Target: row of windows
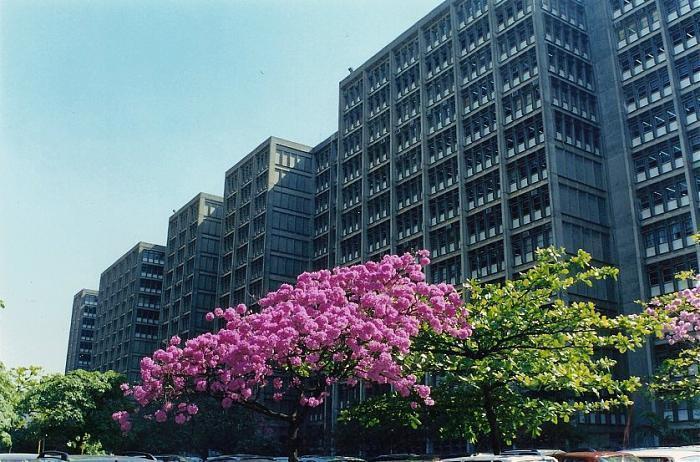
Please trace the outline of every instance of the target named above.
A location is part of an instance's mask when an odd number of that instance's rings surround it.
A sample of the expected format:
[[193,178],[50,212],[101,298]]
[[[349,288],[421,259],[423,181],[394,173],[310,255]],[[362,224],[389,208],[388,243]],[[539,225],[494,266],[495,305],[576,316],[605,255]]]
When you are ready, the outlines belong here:
[[550,215],[551,211],[548,188],[545,186],[519,195],[509,200],[509,205],[511,224],[512,230],[517,228],[539,220]]
[[596,155],[600,154],[600,137],[598,128],[592,125],[555,110],[555,138],[560,141],[588,152]]
[[633,43],[652,32],[660,28],[660,15],[654,3],[640,10],[620,21],[615,25],[615,29],[618,39],[618,48],[622,48]]
[[508,27],[517,21],[525,17],[525,15],[532,11],[532,0],[509,0],[496,9],[496,22],[498,30],[501,31]]
[[367,207],[368,219],[368,223],[372,223],[376,221],[380,220],[389,216],[390,212],[390,193],[388,192],[384,194],[369,201]]
[[456,157],[452,157],[452,158],[436,166],[431,168],[428,172],[429,188],[430,194],[434,194],[447,188],[457,183],[458,181],[458,166]]
[[397,238],[400,240],[422,231],[423,221],[422,211],[423,212],[422,206],[417,206],[396,216],[396,220]]
[[689,204],[689,194],[687,182],[683,176],[679,176],[669,180],[641,189],[637,193],[640,218],[645,219],[671,211]]
[[426,74],[425,78],[429,79],[450,67],[453,63],[452,43],[450,40],[425,58],[425,66]]
[[465,146],[464,152],[465,166],[466,170],[465,175],[467,178],[492,166],[498,164],[499,156],[497,137],[493,136],[481,143]]
[[386,247],[390,244],[390,226],[389,222],[386,222],[371,228],[367,229],[367,235],[368,251],[372,252],[381,248]]
[[594,90],[594,78],[592,66],[578,57],[562,50],[551,45],[547,45],[549,71],[567,80],[590,90]]
[[662,39],[660,35],[656,35],[618,55],[622,80],[626,80],[648,69],[649,69],[666,60],[666,54]]
[[422,184],[420,176],[416,178],[397,185],[396,188],[395,195],[398,209],[406,207],[419,201],[422,199]]
[[628,127],[630,135],[630,143],[633,148],[665,135],[678,129],[678,124],[673,102],[669,102],[628,119]]
[[572,113],[595,122],[597,118],[596,98],[590,93],[555,77],[550,77],[552,104],[562,109],[572,112]]
[[537,59],[535,49],[531,49],[522,55],[501,66],[500,71],[503,88],[504,91],[508,91],[538,74]]
[[583,30],[586,30],[586,22],[584,8],[581,2],[574,0],[541,0],[542,8],[552,14]]
[[539,89],[539,85],[535,84],[530,84],[518,89],[503,97],[502,102],[504,117],[504,122],[508,124],[541,107],[541,99]]
[[674,25],[669,28],[669,32],[674,54],[678,54],[686,50],[692,49],[694,47],[698,44],[698,38],[700,35],[700,15],[694,14],[681,22]]
[[464,119],[463,123],[464,143],[466,145],[475,142],[480,139],[495,131],[496,127],[496,117],[495,106],[491,105]]
[[663,98],[671,95],[671,85],[669,76],[666,68],[661,68],[637,80],[623,88],[623,92],[625,100],[627,112],[630,113],[642,108]]
[[675,64],[676,70],[678,74],[679,84],[680,88],[682,89],[694,84],[700,83],[700,51],[696,51],[676,59]]
[[428,110],[426,117],[427,126],[429,134],[441,129],[454,121],[455,117],[454,100],[452,98]]
[[470,278],[480,278],[495,274],[504,270],[504,254],[503,243],[499,241],[479,248],[468,253],[470,273]]
[[421,108],[420,101],[420,92],[415,92],[413,93],[396,104],[396,125],[399,126],[410,119],[417,116],[420,112]]
[[496,199],[501,197],[500,184],[500,179],[499,172],[496,170],[466,185],[467,209],[468,210],[479,207]]
[[546,154],[544,148],[532,154],[519,159],[512,163],[508,164],[507,171],[509,186],[509,191],[512,192],[526,187],[537,182],[547,178]]
[[426,91],[427,105],[429,106],[439,101],[443,98],[451,94],[454,90],[454,73],[446,73],[430,81],[426,86]]
[[460,203],[459,198],[459,189],[454,189],[445,193],[430,200],[429,206],[430,222],[432,226],[460,215],[459,214]]
[[367,154],[368,168],[371,169],[384,162],[389,159],[389,150],[390,146],[388,137],[374,144],[370,145],[367,149]]
[[513,264],[517,266],[535,261],[535,250],[538,248],[544,248],[552,245],[552,231],[549,224],[543,226],[537,227],[516,235],[512,236],[511,241]]
[[645,248],[645,253],[646,257],[651,257],[687,247],[691,247],[695,244],[692,238],[694,231],[690,215],[687,213],[647,227],[642,228],[642,236]]
[[698,270],[698,263],[694,252],[683,256],[667,260],[654,264],[647,265],[647,272],[650,294],[651,297],[674,292],[688,288],[688,281],[683,279],[676,279],[675,275],[683,271],[691,270],[696,274]]
[[471,52],[489,40],[491,36],[489,22],[489,18],[487,17],[470,25],[469,28],[460,33],[458,37],[460,46],[461,55],[463,56]]
[[541,114],[517,124],[507,129],[504,135],[506,146],[506,154],[508,158],[533,148],[539,144],[544,143],[544,127]]
[[473,20],[485,13],[488,9],[488,0],[464,0],[456,6],[457,19],[459,28],[463,28]]
[[700,8],[700,0],[664,0],[662,1],[667,17],[667,21],[669,22],[673,21],[679,17],[689,13],[695,9]]
[[657,143],[634,154],[633,160],[636,174],[635,179],[638,182],[653,178],[674,169],[683,167],[683,155],[679,140],[677,137],[661,143]]
[[431,231],[429,238],[429,249],[433,258],[457,251],[460,249],[460,224],[458,221],[448,224],[447,226]]
[[367,183],[368,183],[369,195],[373,195],[389,186],[390,178],[390,173],[389,166],[387,165],[369,173]]
[[465,84],[476,79],[490,71],[493,67],[491,51],[488,47],[486,47],[473,54],[466,57],[460,61],[460,69],[462,77],[462,83]]
[[437,20],[424,31],[424,37],[426,45],[426,51],[429,51],[445,41],[451,35],[451,22],[449,14]]
[[435,162],[456,152],[457,148],[457,142],[456,127],[453,126],[449,129],[443,131],[427,140],[426,145],[428,152],[428,160],[430,164]]
[[461,93],[464,114],[466,114],[477,109],[478,107],[494,100],[495,94],[495,89],[493,77],[493,74],[488,74],[487,76],[464,88]]
[[569,25],[547,15],[545,15],[545,39],[585,59],[589,59],[590,55],[589,40],[587,34]]
[[499,62],[503,62],[510,57],[513,56],[534,42],[534,27],[531,19],[528,19],[498,37],[497,44],[499,55]]
[[628,12],[640,5],[644,4],[647,0],[609,0],[609,2],[613,11],[613,18],[617,18],[623,14]]
[[389,92],[389,88],[390,87],[386,86],[379,91],[369,96],[367,104],[368,106],[369,112],[368,116],[371,118],[385,109],[388,108],[390,97]]
[[469,244],[473,244],[493,237],[503,232],[502,219],[502,212],[500,204],[493,207],[489,207],[478,213],[467,217],[466,220],[468,239]]

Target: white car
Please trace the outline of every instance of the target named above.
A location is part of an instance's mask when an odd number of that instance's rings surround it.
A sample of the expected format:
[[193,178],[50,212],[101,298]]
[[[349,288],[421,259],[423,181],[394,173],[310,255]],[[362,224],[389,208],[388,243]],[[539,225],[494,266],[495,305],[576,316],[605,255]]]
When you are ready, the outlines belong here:
[[700,462],[700,452],[688,449],[670,448],[653,448],[655,449],[625,450],[624,452],[634,455],[641,459],[644,462]]
[[25,462],[32,461],[37,458],[37,454],[25,453],[0,453],[0,462]]
[[484,453],[481,453],[469,456],[445,459],[441,459],[440,462],[558,462],[554,457],[542,455],[515,455],[503,454],[497,455]]

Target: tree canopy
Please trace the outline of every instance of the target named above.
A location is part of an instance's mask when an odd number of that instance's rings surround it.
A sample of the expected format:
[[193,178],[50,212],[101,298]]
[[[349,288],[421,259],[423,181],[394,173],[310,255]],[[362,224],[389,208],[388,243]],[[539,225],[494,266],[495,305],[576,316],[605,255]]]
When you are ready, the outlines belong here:
[[[207,333],[188,341],[181,347],[179,338],[174,337],[167,349],[158,351],[141,362],[141,383],[131,388],[125,385],[125,393],[133,397],[139,406],[160,405],[150,417],[162,423],[173,417],[176,423],[185,423],[199,412],[198,407],[187,400],[194,392],[215,395],[225,409],[236,404],[288,424],[289,460],[296,461],[299,441],[298,432],[310,409],[323,404],[333,383],[343,382],[351,385],[360,381],[391,385],[399,394],[431,405],[430,387],[420,383],[405,361],[411,350],[413,340],[425,329],[460,339],[468,337],[471,332],[459,294],[449,284],[427,284],[421,267],[429,263],[426,252],[420,252],[417,263],[415,255],[385,256],[381,261],[302,274],[298,278],[295,286],[285,284],[259,301],[261,312],[251,314],[243,304],[226,310],[218,309],[208,315],[209,321],[218,316],[226,321],[226,327],[215,334]],[[125,431],[133,425],[129,413],[124,411],[113,415]]]
[[[650,315],[607,315],[592,303],[576,295],[577,289],[603,283],[618,274],[615,268],[593,266],[590,255],[582,251],[570,257],[559,249],[538,249],[536,265],[515,279],[495,284],[484,284],[472,279],[465,284],[467,300],[464,308],[468,313],[473,332],[468,338],[458,338],[447,333],[426,331],[414,344],[411,360],[416,362],[418,369],[433,376],[438,386],[433,387],[434,409],[416,411],[413,418],[430,421],[435,433],[446,437],[464,437],[472,441],[488,436],[495,454],[522,431],[537,436],[545,423],[567,422],[576,412],[604,411],[630,404],[630,394],[640,387],[639,378],[617,379],[615,372],[616,362],[612,354],[640,347],[649,335],[661,327]],[[359,419],[371,424],[374,415],[368,405],[346,415],[346,419]],[[378,405],[384,405],[385,398],[379,398]]]

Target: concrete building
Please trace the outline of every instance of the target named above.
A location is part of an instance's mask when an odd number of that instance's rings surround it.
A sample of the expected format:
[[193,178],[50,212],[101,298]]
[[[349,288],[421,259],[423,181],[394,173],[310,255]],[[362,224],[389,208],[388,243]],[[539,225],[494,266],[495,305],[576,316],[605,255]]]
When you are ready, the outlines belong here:
[[131,382],[139,378],[139,364],[142,357],[152,354],[158,344],[165,247],[140,241],[101,274],[97,310],[93,368],[102,371],[112,370],[125,374]]
[[224,219],[219,289],[219,306],[225,307],[242,303],[253,306],[258,299],[284,282],[294,282],[297,275],[308,268],[311,257],[311,226],[313,217],[314,189],[314,171],[310,147],[277,138],[270,137],[225,173]]
[[169,220],[164,270],[163,289],[161,300],[162,312],[160,330],[160,341],[161,345],[174,335],[178,335],[184,340],[216,327],[204,319],[205,314],[216,307],[217,274],[220,255],[223,208],[223,199],[219,196],[203,193],[199,193],[171,216]]
[[[697,215],[700,180],[700,125],[697,121],[700,108],[700,3],[696,0],[503,0],[456,0],[443,3],[351,73],[340,84],[337,166],[336,264],[354,264],[386,254],[426,248],[433,254],[427,277],[433,281],[459,282],[470,277],[492,282],[509,278],[532,265],[535,248],[550,245],[590,251],[596,263],[621,267],[620,283],[603,283],[573,295],[594,300],[601,309],[614,313],[639,311],[636,300],[680,289],[687,283],[672,278],[678,270],[698,268],[698,254],[689,237],[698,226]],[[612,445],[621,441],[626,416],[616,413],[581,416],[580,423],[597,426]],[[656,357],[649,349],[620,360],[620,374],[649,375]],[[700,405],[666,405],[663,415],[674,420],[700,420]]]
[[66,373],[78,369],[91,370],[93,362],[93,346],[95,327],[95,323],[98,295],[97,291],[89,289],[82,289],[74,295],[65,370]]
[[[700,184],[700,47],[700,0],[666,0],[660,1],[612,0],[595,2],[587,10],[592,26],[593,54],[599,81],[608,83],[600,88],[601,111],[610,180],[611,201],[615,215],[621,218],[616,225],[616,248],[621,266],[621,305],[624,312],[637,309],[633,301],[675,291],[687,287],[688,281],[675,279],[674,275],[683,270],[698,271],[698,250],[690,237],[700,226],[698,219]],[[662,403],[657,411],[677,427],[697,427],[700,416],[700,403]],[[668,347],[658,344],[650,351],[629,356],[630,371],[640,373],[655,365],[668,353]]]

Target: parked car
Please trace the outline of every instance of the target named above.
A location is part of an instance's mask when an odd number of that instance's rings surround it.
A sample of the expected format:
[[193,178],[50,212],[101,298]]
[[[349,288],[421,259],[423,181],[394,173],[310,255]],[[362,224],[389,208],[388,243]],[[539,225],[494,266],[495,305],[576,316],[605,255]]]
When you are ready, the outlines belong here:
[[166,454],[164,455],[155,455],[155,457],[158,461],[165,462],[189,462],[187,458],[183,456],[172,454]]
[[37,453],[0,453],[0,462],[27,462],[33,460],[37,458]]
[[146,453],[130,453],[131,455],[73,455],[60,451],[44,451],[39,454],[36,460],[52,461],[61,460],[59,461],[69,462],[73,461],[78,462],[143,462],[143,459],[156,461],[155,457]]
[[555,456],[560,462],[642,462],[636,457],[628,452],[606,451],[598,451],[593,450],[589,451],[580,451],[563,453]]
[[501,454],[497,455],[485,453],[481,453],[473,455],[446,459],[441,459],[440,462],[557,462],[557,459],[550,456],[541,455],[533,450],[527,450],[528,454],[522,454],[519,449],[519,454],[509,454],[505,452]]
[[[352,457],[342,456],[308,456],[306,455],[299,458],[300,462],[366,462],[364,459]],[[274,458],[278,462],[287,462],[288,458]],[[284,459],[280,460],[277,459]]]
[[644,462],[700,462],[700,452],[688,449],[672,448],[652,448],[650,449],[631,450],[625,451],[636,456]]

